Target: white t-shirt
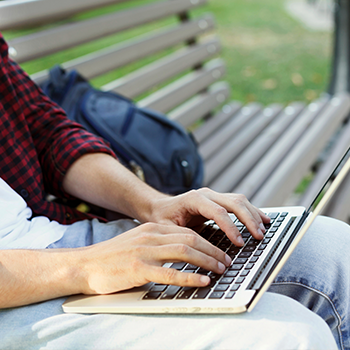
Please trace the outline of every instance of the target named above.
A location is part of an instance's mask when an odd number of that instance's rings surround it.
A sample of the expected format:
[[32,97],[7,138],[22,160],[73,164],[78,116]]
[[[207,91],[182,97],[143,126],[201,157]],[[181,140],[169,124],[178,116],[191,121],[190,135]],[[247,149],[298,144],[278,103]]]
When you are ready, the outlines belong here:
[[4,180],[0,178],[0,249],[43,249],[60,239],[62,237],[68,226],[60,224],[55,221],[51,221],[45,217],[36,217],[31,220],[32,212],[22,197],[15,192]]

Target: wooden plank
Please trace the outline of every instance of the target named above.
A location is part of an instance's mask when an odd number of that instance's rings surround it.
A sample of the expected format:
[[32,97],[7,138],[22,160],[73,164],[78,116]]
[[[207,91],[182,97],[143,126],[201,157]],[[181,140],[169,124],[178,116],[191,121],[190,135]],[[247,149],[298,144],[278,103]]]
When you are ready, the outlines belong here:
[[178,1],[167,0],[146,5],[97,17],[84,21],[62,25],[62,26],[14,39],[9,42],[13,59],[20,63],[40,57],[106,36],[163,18],[183,12],[197,6],[204,4],[207,0],[176,0]]
[[220,59],[214,59],[206,64],[202,69],[192,72],[163,88],[159,90],[155,93],[138,102],[139,106],[151,108],[159,111],[165,113],[178,106],[196,94],[206,89],[213,83],[224,75],[225,71],[225,67],[224,62]]
[[[239,101],[233,101],[228,104],[224,105],[219,113],[209,119],[202,125],[193,131],[193,136],[200,145],[202,143],[212,135],[216,133],[216,131],[220,128],[240,110],[242,105]],[[202,102],[205,103],[205,100]]]
[[[159,30],[153,33],[140,36],[95,52],[85,55],[81,57],[62,64],[62,67],[67,70],[74,69],[78,70],[82,75],[88,79],[92,78],[155,53],[162,50],[185,41],[202,34],[214,27],[214,21],[212,15],[206,15],[195,20],[184,23],[174,28]],[[48,78],[48,69],[31,75],[31,77],[35,82],[40,83]]]
[[[336,135],[334,139],[335,144],[324,163],[320,167],[312,180],[312,181],[303,195],[298,202],[298,205],[309,207],[318,193],[320,189],[326,181],[341,158],[345,153],[349,147],[350,143],[350,122],[348,122],[342,129],[340,134]],[[332,202],[336,202],[338,194],[333,197]],[[336,206],[333,204],[334,208]]]
[[230,88],[227,82],[219,82],[212,85],[208,90],[208,92],[203,93],[193,98],[168,114],[169,119],[175,120],[181,124],[185,127],[189,127],[194,123],[206,116],[219,106],[225,101],[226,101],[230,94]]
[[156,61],[102,87],[103,90],[111,90],[128,97],[133,98],[147,91],[151,88],[172,78],[202,63],[220,51],[220,44],[217,38],[201,44],[187,47],[179,50],[174,53]]
[[252,119],[256,117],[261,110],[261,104],[253,103],[246,106],[240,110],[238,114],[233,116],[228,122],[221,126],[221,128],[214,133],[204,142],[199,146],[199,152],[205,161],[207,160],[215,154],[221,149],[236,135],[240,132],[245,125],[249,123]]
[[328,100],[327,98],[323,98],[309,105],[301,114],[284,135],[283,139],[279,139],[271,149],[263,155],[260,161],[245,177],[234,189],[234,192],[246,194],[244,195],[251,200],[254,195],[280,163],[298,139],[312,122],[315,119],[325,106]]
[[282,205],[289,195],[296,187],[316,159],[318,155],[340,124],[350,112],[350,94],[344,93],[333,97],[322,112],[302,136],[294,147],[279,165],[257,193],[251,200],[254,205],[262,207]]
[[61,19],[65,19],[77,13],[125,1],[127,0],[58,0],[60,1],[54,0],[13,0],[9,1],[0,1],[0,30],[5,30],[36,25],[46,23],[50,23],[54,20]]
[[228,141],[216,152],[214,156],[205,161],[205,166],[204,185],[210,187],[210,183],[229,165],[256,136],[271,120],[271,116],[265,116],[260,112],[261,106],[256,103],[246,106],[248,107],[242,109],[242,113],[246,113],[249,118],[249,113],[256,116],[248,123],[247,123],[245,127],[240,130],[235,130],[234,126],[231,130],[235,133],[235,137],[230,137]]
[[304,107],[304,104],[298,103],[294,103],[289,106],[292,108],[287,108],[282,111],[283,107],[280,105],[274,105],[270,107],[269,112],[275,114],[276,116],[273,123],[272,123],[256,137],[238,157],[235,161],[230,164],[210,185],[211,188],[219,192],[231,192],[233,189],[242,179],[260,160],[267,151],[275,142],[279,137],[283,137],[283,133],[300,113]]

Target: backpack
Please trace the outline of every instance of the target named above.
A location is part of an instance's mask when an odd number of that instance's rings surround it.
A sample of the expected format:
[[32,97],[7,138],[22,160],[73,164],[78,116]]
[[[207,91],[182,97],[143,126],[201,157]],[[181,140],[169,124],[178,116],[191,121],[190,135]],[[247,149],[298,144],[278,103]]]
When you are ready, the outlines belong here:
[[109,143],[121,162],[139,177],[153,187],[164,193],[177,194],[193,189],[199,188],[202,184],[203,176],[203,161],[198,153],[196,144],[191,134],[186,131],[182,126],[156,111],[144,108],[140,108],[129,99],[113,92],[105,92],[94,88],[75,70],[67,72],[58,65],[50,69],[49,78],[40,85],[45,94],[64,109],[69,119],[81,124],[90,132],[105,139]]

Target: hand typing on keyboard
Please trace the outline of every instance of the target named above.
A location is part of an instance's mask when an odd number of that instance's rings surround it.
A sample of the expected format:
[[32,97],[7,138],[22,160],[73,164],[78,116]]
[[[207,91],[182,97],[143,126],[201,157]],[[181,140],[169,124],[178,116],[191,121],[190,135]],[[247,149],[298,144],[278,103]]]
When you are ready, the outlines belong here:
[[184,227],[193,227],[206,221],[209,219],[214,220],[231,241],[233,243],[238,246],[242,246],[244,242],[237,228],[233,223],[228,213],[234,213],[237,218],[246,226],[255,239],[262,239],[265,232],[265,224],[270,223],[270,218],[248,201],[244,195],[238,194],[222,194],[203,187],[202,189],[188,192],[179,196],[162,198],[154,201],[153,210],[149,221],[170,224],[174,224]]
[[83,271],[82,278],[77,278],[77,282],[86,287],[82,293],[89,294],[103,294],[115,292],[146,284],[151,281],[157,283],[196,287],[207,286],[210,282],[210,278],[199,274],[183,273],[173,268],[171,269],[162,266],[165,262],[174,261],[186,261],[207,271],[213,271],[221,275],[231,263],[231,258],[220,249],[211,244],[204,238],[190,229],[176,226],[147,223],[137,227],[111,239],[82,249],[74,252],[74,259],[79,261]]

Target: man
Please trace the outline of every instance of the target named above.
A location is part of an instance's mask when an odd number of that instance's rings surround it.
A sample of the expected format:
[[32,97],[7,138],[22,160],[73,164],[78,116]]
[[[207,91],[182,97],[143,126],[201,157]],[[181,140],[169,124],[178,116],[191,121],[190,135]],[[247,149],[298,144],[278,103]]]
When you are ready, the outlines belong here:
[[[0,229],[0,304],[0,349],[72,348],[140,348],[232,348],[233,340],[236,348],[261,348],[264,344],[268,348],[295,347],[334,348],[334,338],[339,347],[349,348],[349,262],[340,253],[346,253],[349,227],[337,221],[321,219],[313,228],[278,278],[271,290],[290,296],[316,312],[328,323],[329,327],[302,305],[282,295],[268,293],[252,314],[233,316],[171,316],[73,315],[63,314],[60,307],[64,296],[78,293],[93,294],[106,294],[142,285],[150,281],[185,286],[205,286],[210,282],[207,276],[183,273],[161,267],[166,261],[185,261],[221,274],[232,261],[225,253],[210,244],[190,228],[207,219],[214,219],[234,244],[241,246],[243,242],[238,231],[228,216],[228,212],[234,212],[255,238],[262,239],[269,218],[241,195],[216,193],[208,189],[202,189],[171,197],[158,192],[143,183],[117,162],[112,151],[99,139],[88,133],[78,125],[67,120],[63,112],[44,95],[18,66],[8,58],[6,42],[0,36],[0,116],[1,128],[0,161],[2,168],[0,187],[1,220]],[[142,225],[126,220],[103,224],[82,213],[63,205],[46,201],[46,192],[64,198],[79,198],[138,220]],[[255,336],[244,337],[253,327]],[[318,234],[318,243],[307,243]],[[308,251],[308,261],[302,254]]]

